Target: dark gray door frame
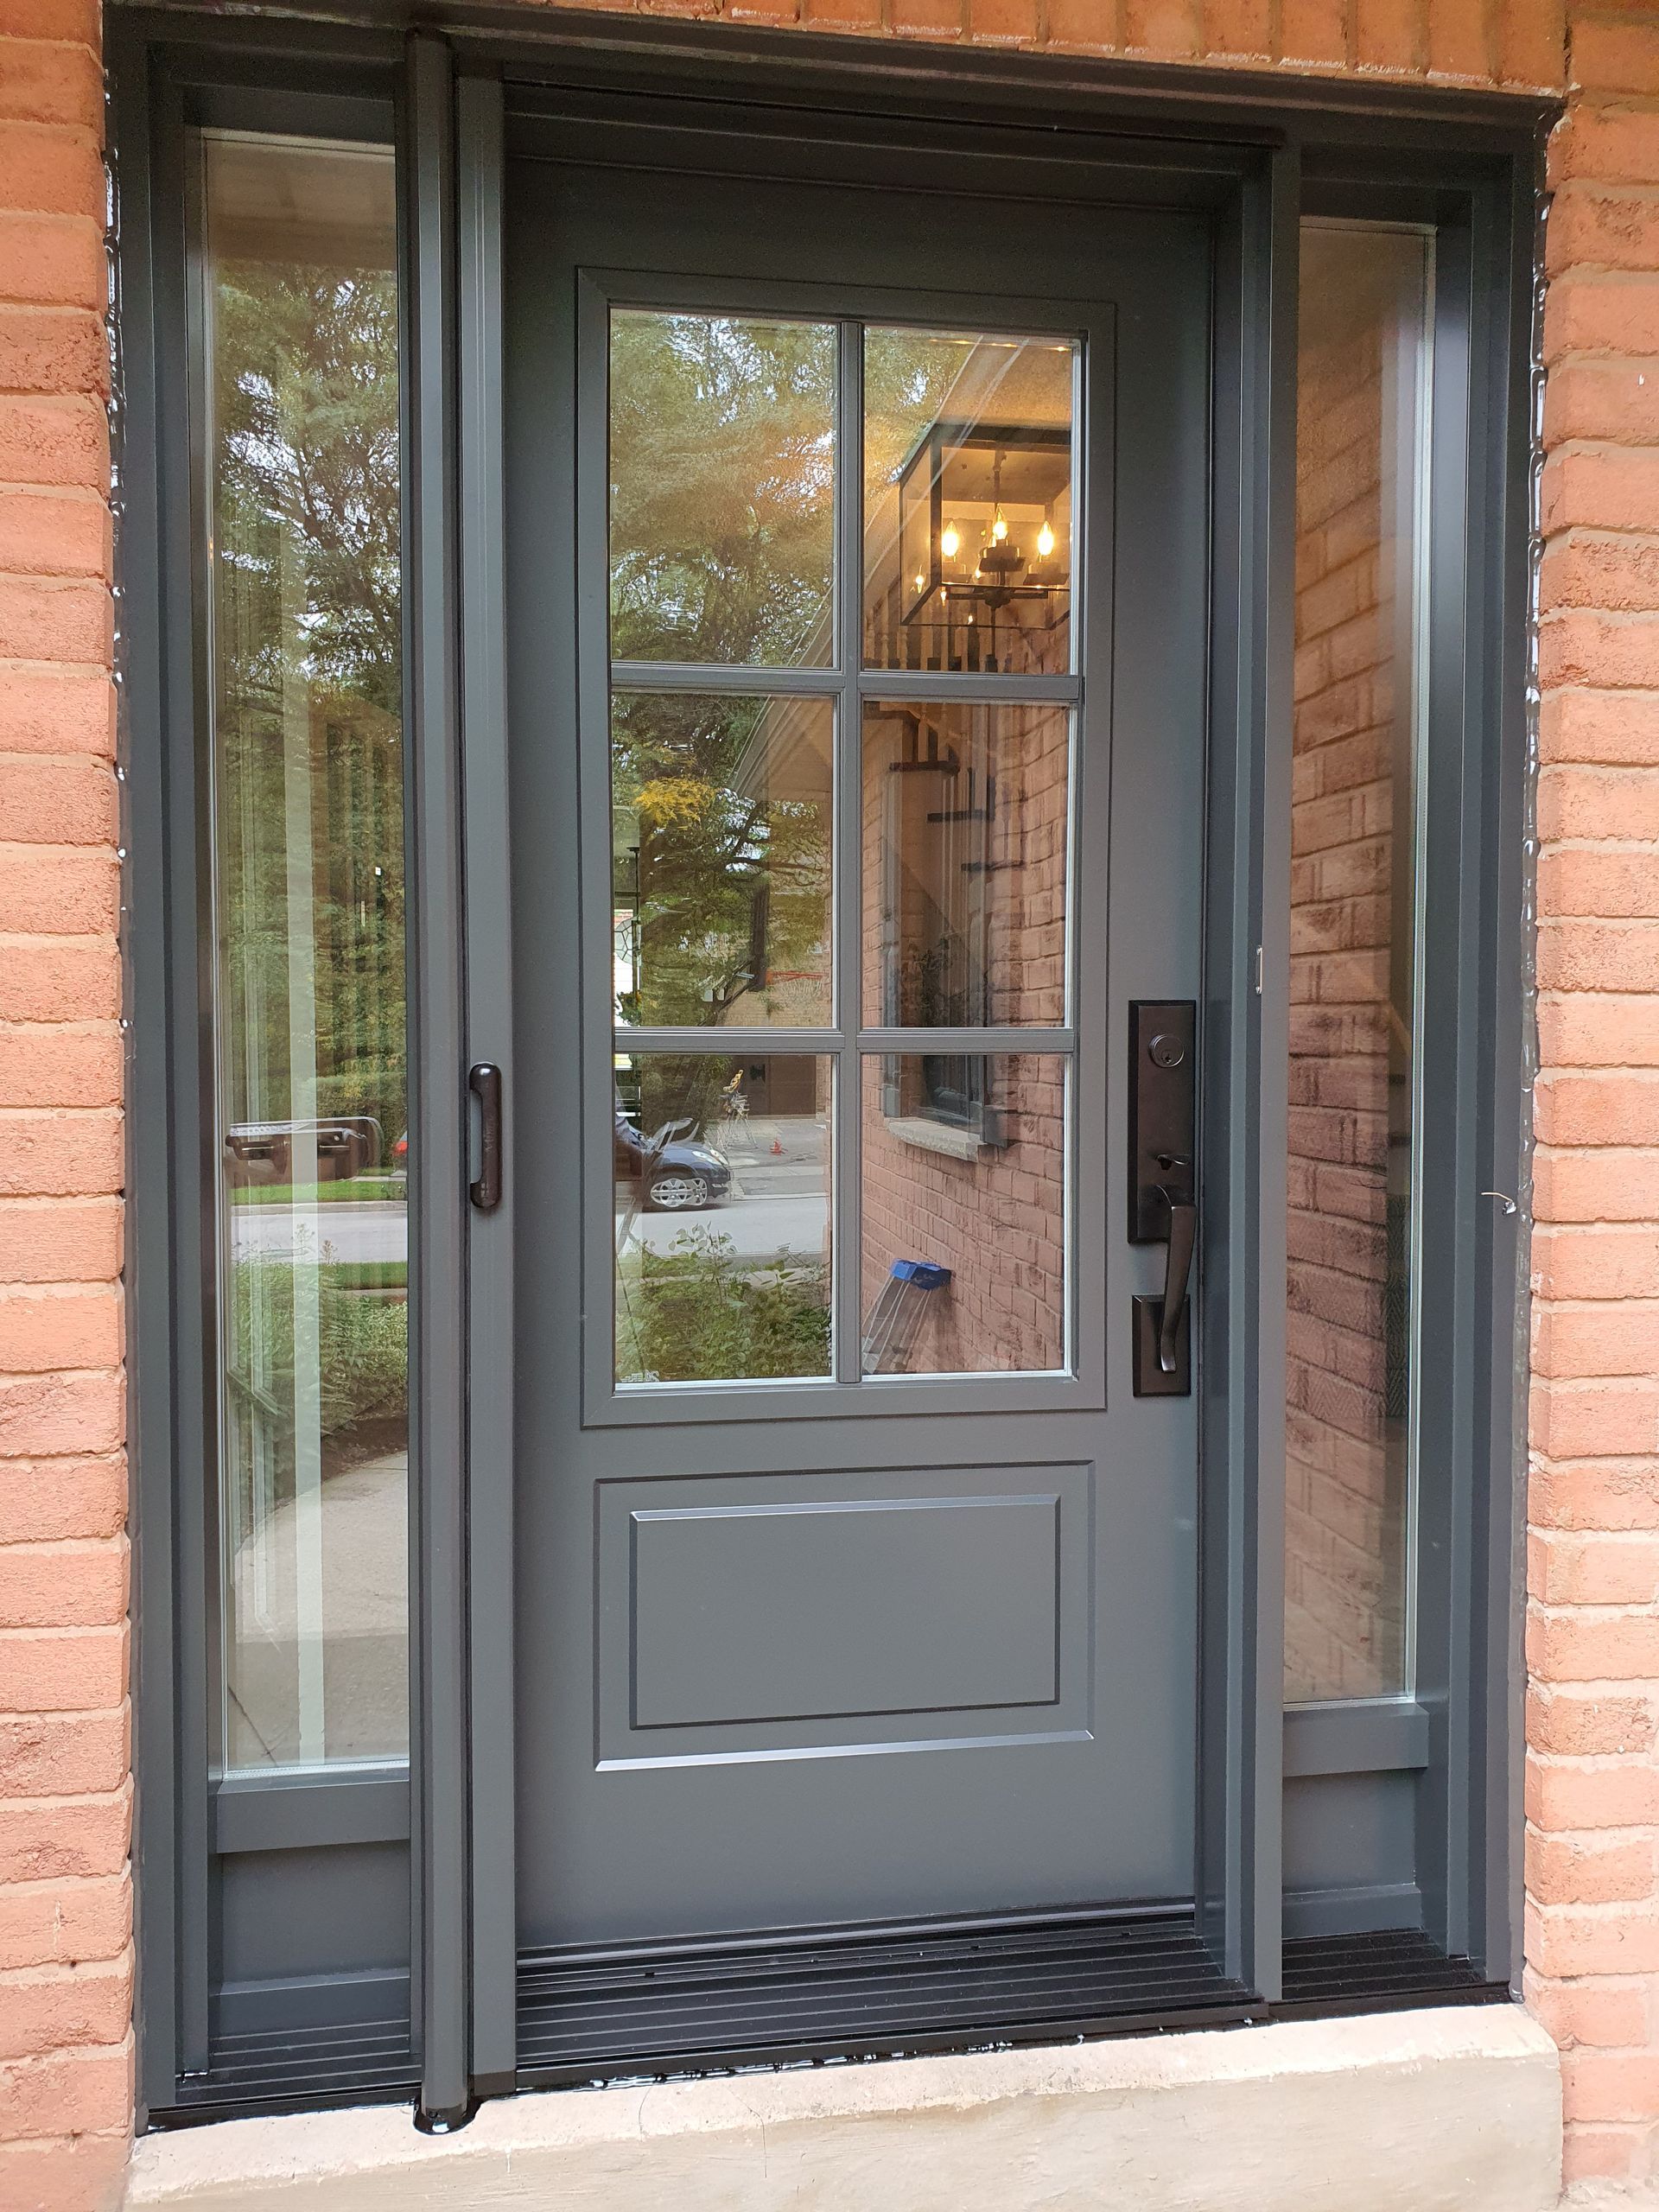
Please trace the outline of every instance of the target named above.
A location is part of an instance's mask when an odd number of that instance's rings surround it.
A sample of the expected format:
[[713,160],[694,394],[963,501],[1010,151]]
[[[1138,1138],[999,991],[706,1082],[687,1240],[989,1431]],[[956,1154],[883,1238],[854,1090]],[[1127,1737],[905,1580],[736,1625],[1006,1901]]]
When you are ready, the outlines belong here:
[[[499,205],[503,140],[553,85],[575,137],[636,118],[652,85],[707,105],[668,159],[797,112],[901,116],[919,129],[1041,122],[1051,158],[1112,165],[1123,195],[1198,199],[1214,208],[1224,279],[1218,299],[1205,1104],[1208,1152],[1198,1895],[1226,1969],[1272,2000],[1279,1993],[1282,1497],[1281,1454],[1296,224],[1309,190],[1357,194],[1370,207],[1406,190],[1469,238],[1462,299],[1468,399],[1458,429],[1478,524],[1456,554],[1464,687],[1446,709],[1463,839],[1447,861],[1464,872],[1462,964],[1447,982],[1465,1046],[1447,1096],[1470,1132],[1457,1177],[1518,1193],[1531,200],[1539,104],[1488,97],[874,46],[563,15],[533,22],[454,6],[364,29],[118,6],[111,16],[120,208],[143,2107],[180,2103],[180,2077],[207,2063],[214,1810],[207,1655],[213,1640],[201,1488],[211,1482],[210,1319],[204,1311],[189,422],[175,365],[188,276],[178,235],[181,134],[191,121],[383,136],[394,109],[406,175],[407,606],[420,1157],[412,1206],[421,1302],[412,1484],[416,1751],[411,1764],[421,2105],[442,2126],[514,2078],[511,1209],[468,1217],[465,1066],[491,1059],[506,1076],[512,1162],[500,604]],[[1462,1344],[1449,1452],[1460,1485],[1446,1594],[1441,1924],[1499,1977],[1516,1970],[1514,1245],[1486,1211],[1457,1215]],[[314,1787],[288,1827],[324,1853],[403,1827],[397,1783]],[[220,1847],[275,1832],[224,1807]]]

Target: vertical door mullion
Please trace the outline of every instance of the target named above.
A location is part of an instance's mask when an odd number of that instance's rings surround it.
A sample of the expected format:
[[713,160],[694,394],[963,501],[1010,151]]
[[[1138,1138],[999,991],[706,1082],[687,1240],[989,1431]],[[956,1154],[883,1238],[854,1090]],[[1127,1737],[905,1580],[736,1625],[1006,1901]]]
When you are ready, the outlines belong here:
[[470,2069],[474,2093],[512,2088],[516,2074],[516,1915],[513,1624],[513,1208],[510,810],[505,706],[502,289],[503,95],[499,78],[464,77],[456,88],[461,520],[467,1061],[499,1066],[504,1087],[505,1200],[492,1212],[469,1214],[467,1349],[468,1681],[472,1961]]
[[862,785],[859,697],[863,587],[862,413],[862,326],[853,320],[840,323],[836,390],[835,635],[838,685],[835,743],[833,938],[834,1020],[841,1040],[836,1054],[833,1115],[832,1256],[834,1375],[841,1384],[857,1383],[861,1370],[861,1251],[860,1192],[861,1096],[857,1039],[861,1024]]
[[1236,957],[1231,982],[1248,1014],[1239,1027],[1249,1070],[1245,1096],[1255,1099],[1250,1179],[1240,1192],[1253,1232],[1239,1239],[1247,1294],[1239,1313],[1250,1356],[1236,1370],[1242,1402],[1251,1408],[1244,1491],[1254,1546],[1253,1572],[1243,1576],[1248,1753],[1243,1812],[1246,1864],[1243,1936],[1248,1978],[1268,2000],[1281,1996],[1286,1356],[1291,777],[1293,741],[1298,335],[1300,284],[1300,147],[1293,142],[1271,155],[1261,213],[1264,258],[1253,292],[1262,326],[1252,340],[1255,381],[1251,482],[1259,536],[1245,616],[1251,648],[1248,679],[1249,789],[1235,828],[1250,825],[1256,870],[1248,891],[1255,918],[1255,973],[1247,980]]
[[1268,153],[1217,238],[1230,276],[1218,296],[1212,698],[1200,1110],[1205,1200],[1202,1334],[1199,1793],[1196,1881],[1201,1929],[1225,1969],[1272,2002],[1281,1995],[1282,1882],[1284,1409],[1289,919],[1289,820],[1293,680],[1300,149],[1292,143]]
[[438,2132],[459,2123],[469,2108],[470,1961],[465,1462],[465,1230],[466,1124],[464,1112],[459,760],[459,589],[456,516],[454,92],[451,53],[443,40],[416,32],[408,40],[404,142],[408,352],[407,664],[410,807],[410,1229],[413,1438],[410,1544],[414,1683],[412,1756],[416,1902],[416,2018],[422,2070],[419,2124]]
[[121,788],[130,1001],[151,1011],[130,1032],[128,1076],[128,1357],[132,1424],[136,1809],[143,1847],[133,1850],[138,1937],[148,1967],[139,1984],[137,2096],[141,2128],[149,2108],[175,2103],[178,2075],[208,2064],[209,1878],[205,1490],[191,1492],[187,1470],[208,1481],[207,1321],[200,1212],[206,1135],[200,1116],[205,1045],[200,1020],[200,815],[188,810],[196,786],[195,658],[190,603],[194,518],[189,493],[189,378],[166,375],[168,334],[192,331],[184,228],[163,214],[182,197],[183,113],[176,91],[155,86],[148,47],[121,22],[108,27],[113,109],[122,165],[122,360],[124,410],[118,552],[138,547],[140,557],[123,562],[124,673],[133,754],[166,763],[166,774],[131,775]]

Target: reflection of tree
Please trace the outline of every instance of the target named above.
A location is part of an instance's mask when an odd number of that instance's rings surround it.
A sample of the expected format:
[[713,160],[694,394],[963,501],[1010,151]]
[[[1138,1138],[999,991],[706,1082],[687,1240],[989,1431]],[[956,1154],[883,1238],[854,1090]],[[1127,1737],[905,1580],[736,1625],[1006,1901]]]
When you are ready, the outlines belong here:
[[747,699],[630,694],[614,701],[612,740],[613,817],[617,843],[620,901],[632,906],[638,990],[623,995],[622,1019],[660,1025],[717,1023],[747,997],[759,1020],[772,1006],[767,983],[780,972],[821,971],[825,965],[830,854],[830,777],[827,715],[815,705],[798,709],[804,720],[791,739],[789,706]]
[[836,331],[822,325],[627,312],[613,317],[611,342],[611,576],[613,653],[620,658],[670,658],[701,663],[781,664],[827,658],[827,632],[817,652],[802,650],[827,607],[831,571]]
[[968,989],[959,979],[966,963],[966,950],[959,933],[944,928],[931,944],[913,944],[906,948],[899,968],[898,1020],[905,1025],[925,1027],[961,1027],[986,1018],[984,1013],[969,1013]]
[[[404,1128],[405,1082],[397,297],[392,270],[248,259],[217,263],[213,297],[216,763],[226,1117],[235,1120],[348,1111],[374,1115],[390,1142]],[[292,1094],[288,1010],[297,905],[309,904],[316,1040],[315,1100]]]

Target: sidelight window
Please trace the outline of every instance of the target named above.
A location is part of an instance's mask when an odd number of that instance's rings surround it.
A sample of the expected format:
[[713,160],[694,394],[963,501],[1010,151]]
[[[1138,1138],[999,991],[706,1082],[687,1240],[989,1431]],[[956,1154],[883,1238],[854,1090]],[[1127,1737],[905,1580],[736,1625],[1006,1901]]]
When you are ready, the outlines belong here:
[[397,286],[393,167],[389,151],[215,134],[200,142],[210,652],[217,1118],[223,1760],[228,1770],[300,1768],[400,1757],[407,1749],[408,1237]]
[[1410,1687],[1411,1539],[1414,1476],[1421,796],[1425,666],[1422,528],[1426,508],[1432,239],[1420,230],[1309,221],[1303,228],[1298,391],[1295,706],[1293,734],[1287,1491],[1286,1697],[1294,1702],[1398,1694]]

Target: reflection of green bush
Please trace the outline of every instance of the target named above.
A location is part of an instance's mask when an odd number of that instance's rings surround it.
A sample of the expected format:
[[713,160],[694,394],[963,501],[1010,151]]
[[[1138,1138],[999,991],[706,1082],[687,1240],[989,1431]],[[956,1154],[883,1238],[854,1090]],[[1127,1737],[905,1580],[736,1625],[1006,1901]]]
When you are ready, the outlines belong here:
[[226,1196],[232,1205],[304,1205],[336,1204],[403,1203],[407,1184],[386,1172],[334,1182],[290,1184],[262,1184],[229,1185]]
[[408,1312],[406,1302],[364,1294],[339,1279],[360,1275],[362,1268],[295,1265],[281,1260],[260,1259],[238,1262],[234,1271],[234,1342],[231,1376],[287,1428],[292,1426],[295,1395],[295,1309],[296,1281],[302,1283],[305,1298],[316,1300],[320,1427],[325,1442],[365,1425],[404,1417],[407,1408]]
[[632,1344],[619,1346],[622,1376],[649,1375],[666,1382],[820,1376],[830,1372],[829,1265],[823,1260],[796,1256],[784,1248],[760,1264],[740,1262],[729,1236],[705,1228],[678,1231],[666,1253],[641,1249],[637,1283],[623,1318],[632,1322]]

